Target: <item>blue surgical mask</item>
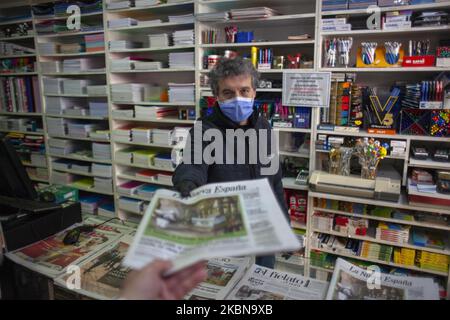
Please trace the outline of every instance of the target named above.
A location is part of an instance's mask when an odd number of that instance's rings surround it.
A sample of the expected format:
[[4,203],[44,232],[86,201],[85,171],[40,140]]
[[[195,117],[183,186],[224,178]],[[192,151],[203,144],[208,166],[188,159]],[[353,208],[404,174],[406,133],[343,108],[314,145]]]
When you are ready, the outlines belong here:
[[253,111],[254,100],[251,98],[235,97],[237,98],[230,99],[223,102],[218,102],[220,108],[223,113],[230,119],[234,122],[239,123],[249,118]]

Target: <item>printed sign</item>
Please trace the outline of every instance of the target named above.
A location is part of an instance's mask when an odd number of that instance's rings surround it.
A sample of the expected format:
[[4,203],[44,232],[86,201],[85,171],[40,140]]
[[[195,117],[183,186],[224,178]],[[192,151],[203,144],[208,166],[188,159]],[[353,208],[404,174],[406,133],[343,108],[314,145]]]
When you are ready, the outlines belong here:
[[283,106],[290,106],[317,107],[329,108],[330,96],[331,72],[317,72],[285,71],[283,73]]

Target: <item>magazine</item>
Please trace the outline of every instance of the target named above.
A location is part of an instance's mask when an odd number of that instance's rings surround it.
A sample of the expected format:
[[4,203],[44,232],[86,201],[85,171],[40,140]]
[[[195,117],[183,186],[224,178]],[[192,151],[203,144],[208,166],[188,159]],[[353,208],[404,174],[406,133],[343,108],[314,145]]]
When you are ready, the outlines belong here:
[[267,268],[257,265],[253,265],[235,287],[227,297],[227,300],[321,300],[325,298],[328,286],[327,282],[304,277],[298,274],[290,273]]
[[[81,233],[79,240],[75,245],[64,245],[63,240],[68,230],[81,225],[82,224],[76,224],[67,229],[45,239],[6,254],[6,256],[16,263],[20,264],[33,270],[53,278],[63,273],[68,266],[74,264],[78,265],[92,254],[96,253],[122,236],[124,232],[131,232],[132,228],[111,223],[107,223],[88,233]],[[84,224],[92,225],[96,225],[104,221],[95,218],[88,218],[83,221]]]
[[298,240],[292,231],[275,197],[267,179],[204,185],[191,192],[191,198],[183,199],[178,192],[161,189],[157,190],[140,224],[132,245],[123,263],[132,268],[141,268],[155,259],[162,259],[171,260],[174,265],[169,274],[199,261],[217,257],[232,256],[261,255],[284,251],[294,251],[299,249],[300,245]]
[[[130,271],[130,269],[122,265],[122,261],[132,241],[132,236],[126,235],[121,238],[104,249],[83,262],[80,266],[80,288],[72,289],[76,292],[92,298],[101,300],[118,298],[122,283]],[[71,274],[67,273],[55,279],[56,284],[65,288],[67,287],[67,282],[71,280]]]
[[339,257],[336,261],[335,267],[326,299],[331,300],[439,300],[439,286],[430,278],[403,276],[399,276],[383,273],[375,273],[359,267],[344,260]]
[[225,297],[242,277],[249,266],[251,261],[250,257],[242,258],[232,258],[225,257],[221,258],[214,258],[209,260],[207,264],[207,279],[201,283],[193,290],[185,296],[185,299],[190,300],[223,300]]

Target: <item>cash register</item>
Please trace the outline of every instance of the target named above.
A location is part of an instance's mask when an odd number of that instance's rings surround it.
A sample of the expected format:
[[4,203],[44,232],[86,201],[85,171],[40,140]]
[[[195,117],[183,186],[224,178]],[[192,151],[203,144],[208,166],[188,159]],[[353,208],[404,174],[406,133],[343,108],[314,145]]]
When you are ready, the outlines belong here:
[[76,223],[82,221],[80,204],[77,202],[62,204],[57,204],[48,200],[52,198],[45,194],[39,195],[22,164],[18,155],[6,136],[0,136],[0,221],[7,250],[11,251],[43,239],[63,230]]

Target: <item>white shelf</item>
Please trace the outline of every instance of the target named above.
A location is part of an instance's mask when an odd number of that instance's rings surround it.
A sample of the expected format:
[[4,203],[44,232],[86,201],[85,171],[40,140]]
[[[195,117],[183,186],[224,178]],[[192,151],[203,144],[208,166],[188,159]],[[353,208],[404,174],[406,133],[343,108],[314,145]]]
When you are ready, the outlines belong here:
[[321,32],[321,36],[334,36],[343,35],[356,36],[360,35],[364,37],[368,35],[385,35],[407,33],[432,33],[439,32],[446,33],[450,31],[450,26],[440,26],[436,27],[415,27],[407,29],[391,30],[359,30],[343,31],[339,31]]
[[319,212],[323,212],[354,217],[367,219],[372,220],[387,222],[395,223],[405,225],[418,226],[420,227],[436,229],[450,231],[450,226],[441,225],[427,222],[401,220],[393,218],[387,218],[381,217],[365,214],[359,214],[347,212],[339,210],[327,209],[326,208],[314,207],[313,210]]
[[14,54],[10,55],[2,55],[1,54],[0,59],[19,58],[34,57],[36,57],[36,54]]
[[143,122],[157,123],[182,124],[194,124],[195,120],[180,120],[175,118],[171,119],[166,118],[162,119],[152,119],[146,118],[142,119],[131,117],[133,118],[127,117],[113,117],[113,120],[120,121],[124,121]]
[[18,116],[26,116],[35,117],[39,117],[43,115],[42,113],[26,112],[0,112],[0,115]]
[[185,72],[194,72],[195,70],[195,68],[191,68],[177,69],[161,68],[163,69],[151,70],[127,70],[111,71],[111,73],[129,73],[133,74],[140,73],[158,73]]
[[78,189],[79,190],[88,192],[95,193],[112,196],[115,194],[111,192],[106,192],[95,189],[95,187],[90,188],[80,187],[82,186],[77,186],[72,183],[73,184],[68,184],[67,186]]
[[250,47],[255,46],[259,47],[276,46],[285,46],[298,45],[309,44],[313,44],[316,42],[313,40],[301,40],[299,41],[272,41],[260,42],[238,43],[229,43],[207,44],[203,44],[199,46],[202,48],[224,48],[245,47]]
[[[380,12],[410,10],[438,9],[440,8],[442,9],[450,7],[450,3],[447,1],[440,3],[433,3],[413,5],[392,6],[386,7],[379,7]],[[331,15],[342,15],[340,14],[349,15],[369,15],[366,9],[351,9],[349,10],[345,10],[323,11],[321,13],[322,16]]]
[[282,178],[282,180],[283,188],[287,189],[296,190],[308,191],[309,190],[308,185],[300,185],[295,183],[295,178],[289,177],[284,177],[286,178]]
[[40,38],[55,38],[64,37],[77,36],[81,36],[93,34],[99,34],[104,33],[104,30],[97,30],[93,31],[89,31],[69,32],[54,33],[48,34],[38,34],[37,36]]
[[299,128],[290,128],[276,127],[272,127],[272,129],[276,131],[286,132],[290,132],[307,133],[311,133],[311,129]]
[[131,195],[125,194],[118,192],[117,195],[121,197],[125,197],[139,200],[147,201],[149,202],[153,200],[150,198],[148,198],[136,195],[135,194]]
[[[68,169],[52,168],[53,171],[63,172],[72,174],[84,176],[91,177],[97,177],[94,175],[90,172],[86,172],[74,170]],[[97,176],[100,177],[102,176]]]
[[186,45],[180,46],[182,45],[178,46],[172,46],[162,47],[142,48],[127,49],[117,50],[110,50],[110,53],[142,53],[146,52],[163,51],[173,51],[177,50],[194,49],[196,45]]
[[445,142],[450,142],[450,137],[442,137],[420,136],[415,135],[393,134],[395,135],[387,134],[372,134],[365,131],[355,132],[343,132],[327,130],[317,130],[316,133],[319,134],[333,135],[342,136],[365,137],[381,138],[399,140],[411,140],[422,141]]
[[82,71],[78,72],[65,72],[47,73],[42,73],[43,76],[80,76],[99,75],[106,75],[106,71],[94,71],[90,72],[86,71]]
[[42,54],[39,56],[46,57],[70,57],[87,56],[104,55],[105,53],[105,51],[95,51],[93,52],[84,52],[66,53],[60,53],[46,54]]
[[115,140],[113,136],[113,139],[112,139],[114,143],[130,145],[142,146],[147,147],[161,148],[172,149],[177,148],[177,146],[175,145],[166,145],[150,143],[144,143],[134,142],[132,141],[126,142],[118,140]]
[[363,261],[366,261],[379,264],[405,269],[421,272],[425,273],[438,275],[440,276],[447,277],[448,273],[431,270],[419,268],[419,267],[405,265],[399,264],[394,263],[376,259],[372,259],[359,256],[356,256],[348,254],[336,252],[328,249],[311,247],[310,250],[322,251],[323,252],[335,255]]
[[149,25],[139,25],[126,27],[116,28],[109,28],[108,30],[112,32],[117,32],[136,31],[143,31],[155,29],[176,28],[176,27],[194,25],[194,23],[192,22],[177,23],[163,22],[164,23]]
[[139,165],[132,163],[131,164],[129,163],[117,161],[114,162],[119,165],[131,167],[138,168],[155,170],[171,172],[173,172],[176,170],[174,169],[169,169],[152,166]]
[[[298,71],[300,72],[305,71],[312,71],[315,69],[307,68],[303,68],[299,69],[277,69],[259,70],[258,68],[258,72],[262,74],[281,74],[285,71],[291,71],[289,72]],[[212,70],[206,69],[200,69],[199,72],[206,73],[208,73]]]
[[17,133],[21,134],[30,135],[44,136],[44,133],[42,132],[34,132],[24,131],[12,130],[8,130],[0,129],[0,132],[9,133]]
[[143,182],[151,184],[160,185],[169,187],[173,187],[173,184],[171,183],[169,184],[156,181],[149,179],[144,178],[135,176],[133,175],[122,174],[118,174],[117,177],[121,179],[133,180],[136,181]]
[[321,233],[337,236],[339,237],[353,239],[375,243],[391,246],[411,249],[425,251],[445,255],[450,256],[450,250],[444,250],[426,247],[417,246],[407,243],[402,243],[402,244],[378,239],[369,236],[349,235],[334,231],[329,230],[327,231],[316,229],[312,229],[312,232]]
[[279,23],[286,22],[293,23],[297,20],[306,20],[315,18],[315,13],[302,13],[300,14],[288,14],[284,15],[272,16],[267,18],[247,19],[232,19],[225,21],[218,21],[212,22],[210,21],[200,22],[206,24],[249,24],[256,25],[262,23],[272,26],[276,25]]
[[86,137],[76,137],[64,135],[49,135],[49,138],[56,138],[74,140],[86,141],[97,142],[101,142],[110,143],[110,139],[107,140],[103,139],[94,138]]
[[108,117],[99,117],[91,116],[85,115],[87,116],[79,115],[81,116],[69,115],[51,114],[45,114],[46,117],[61,118],[73,119],[88,120],[93,120],[104,121],[108,120]]
[[319,68],[319,71],[334,72],[350,72],[348,73],[361,72],[361,73],[368,72],[386,73],[397,72],[441,72],[450,70],[448,67],[402,67],[380,68],[362,68],[351,67],[347,68]]
[[445,162],[435,161],[431,159],[425,160],[417,160],[411,157],[408,166],[410,167],[414,167],[425,168],[434,169],[449,170],[450,168],[450,162]]
[[361,198],[350,196],[343,196],[334,194],[314,192],[310,191],[309,195],[312,197],[319,198],[344,201],[378,206],[394,208],[409,210],[429,212],[443,214],[450,214],[450,212],[448,212],[444,209],[434,208],[409,204],[407,198],[406,194],[402,193],[398,202],[387,201],[365,198]]
[[279,154],[279,155],[284,156],[296,157],[301,158],[308,158],[310,157],[309,153],[290,152],[286,151],[281,151],[280,149]]
[[23,23],[32,22],[32,19],[30,18],[24,18],[26,19],[21,19],[5,21],[0,22],[0,26],[7,25]]
[[110,164],[113,162],[110,160],[98,160],[91,157],[84,156],[66,155],[61,155],[49,154],[50,157],[57,158],[67,159],[74,160],[89,162],[96,163]]
[[108,96],[106,95],[96,95],[78,94],[63,94],[65,93],[58,94],[44,93],[44,96],[59,97],[73,97],[90,98],[104,98]]
[[[66,19],[70,16],[48,16],[44,17],[36,16],[32,16],[36,23],[37,22],[51,20],[68,20]],[[80,14],[80,16],[81,18],[97,16],[101,16],[103,15],[103,11],[96,11],[98,12],[84,13]]]
[[143,7],[134,7],[122,9],[106,9],[107,14],[108,13],[124,13],[140,11],[145,11],[150,10],[152,11],[160,9],[172,9],[175,7],[190,5],[194,5],[194,1],[184,1],[186,2],[172,3],[162,4]]
[[23,40],[34,39],[35,36],[33,35],[27,35],[23,36],[19,36],[7,37],[0,38],[0,41],[8,41]]
[[195,106],[195,102],[145,102],[121,101],[114,101],[111,103],[116,104],[136,105],[148,105],[153,106],[151,105],[160,106]]
[[2,72],[1,71],[0,76],[25,76],[36,75],[39,73],[35,72],[14,72],[6,73]]

